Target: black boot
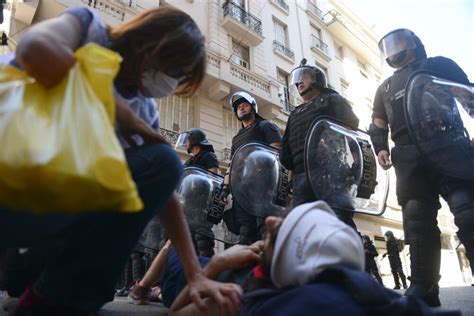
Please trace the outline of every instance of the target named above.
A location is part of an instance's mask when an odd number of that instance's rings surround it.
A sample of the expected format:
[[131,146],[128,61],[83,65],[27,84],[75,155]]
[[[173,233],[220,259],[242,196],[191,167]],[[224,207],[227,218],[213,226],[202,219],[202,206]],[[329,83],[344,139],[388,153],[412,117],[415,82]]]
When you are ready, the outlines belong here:
[[437,283],[429,285],[419,284],[413,284],[413,282],[407,290],[406,290],[404,295],[410,297],[415,297],[421,299],[428,305],[432,307],[436,307],[441,305],[439,298],[439,287]]
[[429,306],[434,307],[442,305],[439,299],[439,289],[438,282],[440,277],[439,274],[441,254],[440,251],[441,246],[439,235],[429,239],[427,235],[422,238],[415,238],[410,241],[411,265],[411,282],[410,286],[403,295],[408,296],[416,297],[425,301]]

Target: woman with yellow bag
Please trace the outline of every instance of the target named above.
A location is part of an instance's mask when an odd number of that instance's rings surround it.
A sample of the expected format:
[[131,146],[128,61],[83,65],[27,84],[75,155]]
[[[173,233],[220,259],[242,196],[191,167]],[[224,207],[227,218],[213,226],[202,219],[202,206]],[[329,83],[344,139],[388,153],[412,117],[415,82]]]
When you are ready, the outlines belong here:
[[[39,215],[26,211],[20,212],[0,205],[0,257],[3,248],[27,247],[60,241],[55,257],[50,260],[35,283],[24,292],[16,311],[16,315],[90,315],[96,313],[104,303],[113,299],[114,285],[125,261],[129,255],[148,221],[157,213],[184,265],[192,299],[202,311],[206,312],[205,296],[218,302],[222,314],[234,314],[239,305],[241,289],[234,285],[217,283],[206,278],[199,266],[183,214],[174,192],[181,176],[182,168],[176,153],[155,129],[158,125],[158,111],[153,99],[167,96],[171,94],[191,94],[198,88],[204,76],[205,68],[205,58],[204,38],[195,23],[187,14],[175,9],[162,6],[142,13],[130,21],[115,27],[108,27],[95,12],[87,8],[72,8],[55,18],[37,24],[26,33],[18,45],[15,60],[11,63],[24,70],[39,83],[50,90],[56,88],[77,62],[75,51],[89,43],[95,43],[120,54],[123,60],[114,84],[115,92],[115,126],[119,140],[125,149],[125,157],[144,206],[140,212],[123,213],[98,210],[80,214],[50,213]],[[86,206],[90,201],[83,201]]]

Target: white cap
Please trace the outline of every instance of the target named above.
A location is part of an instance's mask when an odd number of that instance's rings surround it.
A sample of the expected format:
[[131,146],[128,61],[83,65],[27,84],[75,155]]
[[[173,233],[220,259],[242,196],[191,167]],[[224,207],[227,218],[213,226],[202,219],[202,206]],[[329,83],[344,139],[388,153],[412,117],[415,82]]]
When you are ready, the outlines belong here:
[[324,202],[319,201],[301,205],[292,210],[284,220],[277,235],[271,266],[271,278],[274,284],[279,288],[306,284],[311,281],[326,268],[337,265],[359,270],[364,270],[365,255],[361,239],[354,229],[339,220],[333,210]]

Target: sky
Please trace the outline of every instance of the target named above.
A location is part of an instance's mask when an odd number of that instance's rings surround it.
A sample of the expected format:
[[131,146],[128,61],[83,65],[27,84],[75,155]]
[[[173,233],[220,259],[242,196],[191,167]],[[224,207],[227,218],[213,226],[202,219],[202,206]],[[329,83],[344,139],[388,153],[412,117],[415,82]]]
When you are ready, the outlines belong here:
[[466,72],[470,81],[474,83],[474,0],[343,0],[350,7],[370,26],[375,26],[375,30],[380,37],[392,30],[398,28],[407,28],[413,31],[422,41],[429,57],[438,56],[444,56],[452,59]]

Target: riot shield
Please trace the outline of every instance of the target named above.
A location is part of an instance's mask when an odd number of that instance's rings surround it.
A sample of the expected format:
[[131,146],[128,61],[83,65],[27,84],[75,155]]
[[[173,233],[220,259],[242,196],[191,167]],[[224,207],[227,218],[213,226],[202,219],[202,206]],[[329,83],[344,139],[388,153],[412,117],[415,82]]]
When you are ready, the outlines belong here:
[[333,207],[343,210],[376,215],[380,215],[384,212],[388,193],[389,180],[388,173],[378,166],[369,135],[361,131],[351,130],[327,117],[315,119],[308,132],[305,144],[305,166],[306,174],[316,197],[327,202]]
[[416,72],[410,78],[407,84],[405,94],[405,115],[407,119],[407,125],[412,139],[429,163],[435,167],[437,171],[452,177],[468,180],[474,180],[474,86],[464,85],[438,78],[428,72]]
[[281,213],[286,205],[288,178],[288,174],[279,161],[278,150],[265,144],[257,142],[252,142],[243,145],[236,150],[232,159],[230,170],[230,188],[233,198],[233,202],[237,204],[243,210],[252,215],[259,217],[264,218],[270,215],[277,215]]
[[219,223],[224,211],[224,205],[218,198],[223,180],[223,177],[199,167],[184,167],[182,179],[177,191],[185,215],[190,229],[193,234],[197,234],[230,244],[234,244],[238,242],[238,237],[226,229],[225,225]]

